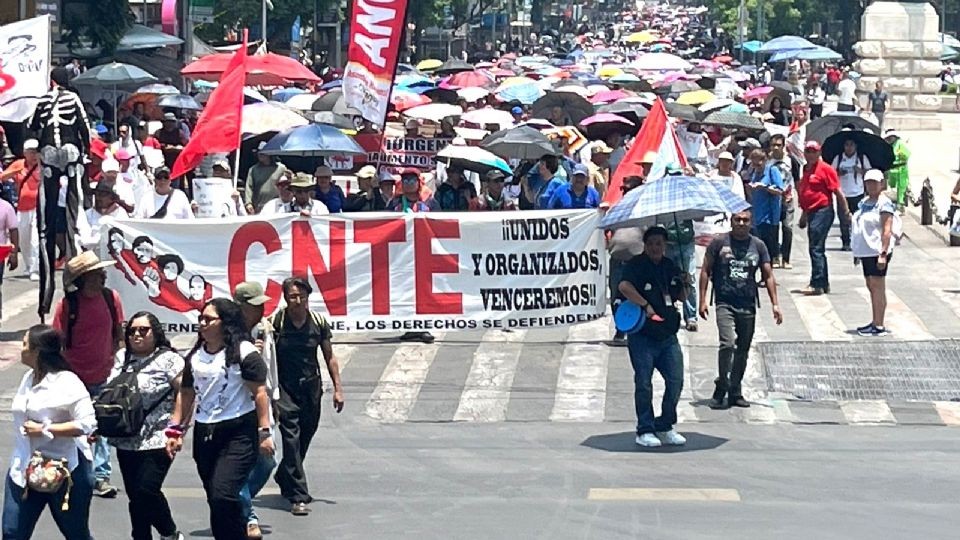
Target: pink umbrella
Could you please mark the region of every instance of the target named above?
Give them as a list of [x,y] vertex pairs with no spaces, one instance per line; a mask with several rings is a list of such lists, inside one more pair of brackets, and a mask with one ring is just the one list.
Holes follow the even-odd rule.
[[439,85],[440,88],[455,90],[463,88],[479,87],[491,89],[495,86],[495,81],[489,76],[481,72],[475,71],[466,71],[454,74],[442,81]]
[[621,116],[610,113],[598,113],[581,121],[580,125],[591,139],[602,139],[613,133],[628,134],[635,134],[637,129],[636,124]]
[[745,100],[749,101],[755,99],[760,99],[764,97],[774,90],[774,88],[769,86],[762,86],[753,88],[745,92],[743,96]]
[[487,71],[496,78],[505,78],[512,77],[516,75],[513,71],[501,68],[494,68]]
[[628,126],[635,126],[635,124],[629,120],[621,116],[610,113],[598,113],[586,118],[580,122],[580,125],[586,127],[595,124],[602,124],[619,123]]
[[401,112],[414,107],[427,104],[432,101],[429,97],[410,92],[406,92],[394,91],[391,95],[391,102],[397,111]]
[[632,95],[622,90],[605,90],[597,93],[588,100],[594,104],[609,103],[631,97]]

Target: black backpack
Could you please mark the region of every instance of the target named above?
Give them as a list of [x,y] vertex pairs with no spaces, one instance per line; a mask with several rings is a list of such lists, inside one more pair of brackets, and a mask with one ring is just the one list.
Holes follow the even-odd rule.
[[129,371],[125,365],[120,374],[106,384],[94,401],[94,409],[98,427],[97,431],[100,435],[108,437],[129,437],[139,435],[147,416],[163,402],[172,391],[172,387],[165,392],[157,402],[145,409],[137,378],[139,372],[156,358],[162,351],[158,351],[137,369]]

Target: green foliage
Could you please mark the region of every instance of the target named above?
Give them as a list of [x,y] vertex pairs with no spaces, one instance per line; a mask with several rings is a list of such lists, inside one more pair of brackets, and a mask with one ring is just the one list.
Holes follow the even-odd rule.
[[65,9],[67,16],[63,16],[63,37],[70,46],[79,46],[84,40],[94,47],[99,47],[104,56],[112,55],[121,40],[135,19],[129,7],[128,0],[73,0]]
[[[746,38],[763,40],[782,35],[805,35],[810,33],[814,23],[827,21],[835,18],[839,11],[845,8],[846,0],[746,0],[745,5],[748,13]],[[711,6],[711,14],[730,35],[737,36],[738,18],[740,0],[715,0]],[[764,34],[757,37],[757,14],[758,2],[761,3],[764,19]]]
[[434,26],[441,26],[445,13],[451,6],[452,2],[461,1],[459,0],[415,0],[413,1],[408,1],[408,20],[415,25],[418,31]]
[[[197,26],[196,32],[200,38],[211,41],[221,41],[224,37],[225,31],[257,28],[261,28],[262,0],[217,0],[215,7],[215,23]],[[268,38],[271,48],[284,48],[289,46],[290,28],[296,18],[300,15],[303,27],[312,26],[315,4],[315,0],[272,0],[274,8],[267,13],[268,27]],[[335,3],[331,0],[319,0],[320,16],[329,15],[330,10],[336,10],[339,2]]]

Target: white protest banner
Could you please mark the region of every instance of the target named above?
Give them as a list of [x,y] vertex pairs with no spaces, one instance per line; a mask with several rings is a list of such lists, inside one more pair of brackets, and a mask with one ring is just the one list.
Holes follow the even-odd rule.
[[116,220],[102,231],[101,256],[119,263],[108,269],[108,285],[120,292],[126,311],[148,310],[156,314],[170,332],[195,332],[200,308],[211,297],[229,297],[236,284],[248,280],[260,281],[271,300],[265,307],[269,315],[282,299],[281,282],[292,275],[306,276],[314,288],[310,307],[328,317],[335,330],[388,332],[546,327],[573,324],[601,317],[606,305],[606,260],[602,231],[597,229],[599,213],[589,210],[423,214],[364,213],[306,219],[291,215],[223,219],[209,222],[145,220]]
[[235,190],[232,179],[212,177],[208,178],[197,178],[193,180],[194,198],[198,207],[195,213],[196,217],[205,218],[217,218],[236,215],[235,204],[232,197]]
[[50,26],[50,15],[45,15],[6,25],[0,27],[0,121],[15,122],[22,122],[28,119],[36,108],[37,100],[49,90]]

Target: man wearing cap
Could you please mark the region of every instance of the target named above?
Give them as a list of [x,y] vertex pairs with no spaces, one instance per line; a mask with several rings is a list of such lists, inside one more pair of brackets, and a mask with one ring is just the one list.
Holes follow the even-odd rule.
[[103,163],[101,167],[101,177],[97,185],[103,184],[112,188],[116,193],[118,197],[118,202],[128,213],[132,213],[135,208],[136,199],[131,185],[125,182],[120,180],[120,165],[118,161],[112,158],[107,158]]
[[805,146],[805,164],[798,188],[798,202],[802,212],[798,225],[801,229],[808,227],[809,252],[811,263],[811,278],[808,287],[803,290],[802,294],[812,296],[828,293],[830,289],[827,260],[825,252],[825,244],[827,236],[835,218],[834,198],[840,211],[849,218],[850,214],[847,202],[842,192],[836,171],[821,159],[821,146],[815,141],[808,141]]
[[162,121],[162,127],[156,132],[154,136],[160,144],[164,154],[165,160],[165,164],[168,168],[172,168],[180,152],[183,148],[188,143],[188,139],[180,128],[179,121],[174,113],[170,112],[164,114]]
[[329,211],[323,203],[313,199],[313,195],[316,189],[316,183],[313,177],[309,173],[297,172],[290,185],[291,190],[293,194],[293,199],[289,206],[289,212],[298,213],[303,217],[315,217],[329,214]]
[[[540,210],[549,208],[549,201],[556,190],[566,185],[565,181],[559,178],[560,162],[556,155],[547,154],[541,157],[533,170],[521,178],[521,187],[523,199],[534,209]],[[522,203],[521,209],[525,208]]]
[[589,171],[589,181],[591,186],[595,188],[602,198],[609,186],[610,174],[609,159],[613,149],[611,148],[602,141],[597,141],[591,149],[591,158],[586,164]]
[[524,109],[520,106],[514,106],[511,110],[511,114],[513,117],[515,123],[519,123],[523,121],[524,117]]
[[447,180],[438,187],[434,196],[442,211],[466,211],[470,208],[472,201],[477,199],[476,187],[465,179],[464,172],[462,168],[455,166],[448,166],[446,169]]
[[169,168],[161,167],[154,173],[154,187],[141,198],[136,207],[135,217],[139,219],[162,219],[171,220],[195,218],[190,202],[183,191],[172,187]]
[[130,216],[119,204],[119,198],[113,187],[106,182],[101,181],[95,186],[93,191],[94,197],[93,206],[85,212],[89,228],[86,235],[81,240],[86,249],[96,250],[99,245],[101,235],[100,224],[103,218],[107,217],[114,218],[120,217],[125,218]]
[[320,165],[315,170],[314,176],[316,184],[316,188],[314,194],[314,199],[324,204],[330,213],[341,213],[343,210],[343,205],[345,200],[345,196],[341,187],[333,183],[333,173],[331,168],[325,165]]
[[909,199],[910,189],[910,181],[908,164],[911,154],[909,150],[897,131],[893,129],[888,129],[884,135],[885,141],[893,147],[894,159],[893,164],[886,174],[888,185],[891,189],[896,189],[897,195],[896,201],[898,212],[901,216],[904,214],[906,205]]
[[291,173],[288,171],[282,174],[277,182],[278,197],[267,201],[261,209],[260,215],[270,215],[288,213],[290,212],[290,206],[293,201],[293,193],[290,187],[291,181]]
[[[262,286],[258,282],[247,281],[238,284],[233,291],[233,299],[240,307],[246,327],[250,333],[250,337],[267,366],[266,387],[268,395],[274,407],[279,398],[279,391],[277,360],[273,328],[271,322],[265,318],[265,304],[272,299],[265,295]],[[247,539],[262,539],[258,517],[251,501],[265,485],[277,463],[275,456],[258,452],[256,463],[239,494],[240,500],[247,523]],[[273,406],[270,412],[271,428],[276,422]],[[271,436],[275,438],[275,430],[271,430]],[[281,448],[274,440],[274,448]]]
[[[64,273],[64,285],[68,291],[56,306],[52,325],[65,336],[64,355],[72,370],[86,386],[91,398],[98,396],[112,369],[116,351],[123,347],[122,325],[124,318],[120,294],[105,287],[106,275],[104,269],[114,265],[115,261],[101,262],[92,251],[85,251],[67,261]],[[109,483],[111,472],[109,449],[104,438],[100,437],[94,444],[94,472],[96,479],[94,494],[111,499],[117,495],[117,489]]]
[[279,196],[277,188],[277,181],[287,170],[285,166],[272,156],[259,153],[266,143],[262,141],[257,150],[257,163],[249,169],[246,179],[244,193],[244,200],[247,213],[251,215],[259,213],[267,202]]
[[504,190],[504,182],[506,178],[506,174],[498,169],[494,169],[486,173],[481,180],[483,184],[484,188],[479,196],[471,201],[470,210],[475,211],[510,211],[517,210],[518,208],[515,200],[507,196]]
[[548,204],[549,209],[571,209],[598,208],[601,201],[600,196],[596,189],[588,185],[589,169],[584,164],[576,164],[570,183],[557,189],[552,196]]
[[387,205],[387,211],[408,213],[431,212],[440,211],[440,206],[432,195],[424,196],[422,177],[416,169],[408,168],[400,171],[400,192]]
[[23,146],[23,158],[16,160],[0,174],[0,181],[13,181],[18,194],[17,212],[20,246],[22,246],[25,270],[29,275],[31,281],[39,281],[39,236],[37,232],[36,213],[40,184],[39,142],[35,139],[28,139]]
[[[379,186],[375,185],[375,181],[377,176],[377,168],[372,165],[366,165],[359,170],[356,175],[358,187],[358,191],[349,195],[345,200],[343,211],[348,212],[377,211],[384,211],[388,202],[382,194]],[[392,198],[392,189],[390,197]]]

